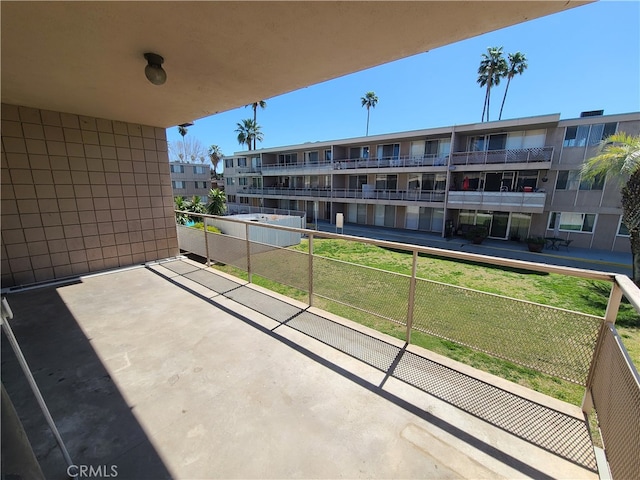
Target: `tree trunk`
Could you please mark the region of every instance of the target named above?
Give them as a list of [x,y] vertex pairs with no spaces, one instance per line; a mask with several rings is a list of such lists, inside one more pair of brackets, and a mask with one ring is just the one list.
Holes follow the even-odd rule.
[[366,136],[368,136],[369,120],[370,108],[371,107],[367,106],[367,121],[366,132]]
[[482,117],[481,122],[484,122],[485,115],[487,104],[488,92],[488,88],[487,86],[487,90],[485,93],[485,97],[483,107]]
[[640,169],[637,169],[630,177],[628,181],[621,190],[622,195],[623,221],[629,231],[631,246],[633,270],[633,279],[636,285],[640,286]]
[[502,113],[506,98],[509,86],[511,79],[511,77],[508,77],[507,83],[504,94],[499,115],[499,120],[501,120]]

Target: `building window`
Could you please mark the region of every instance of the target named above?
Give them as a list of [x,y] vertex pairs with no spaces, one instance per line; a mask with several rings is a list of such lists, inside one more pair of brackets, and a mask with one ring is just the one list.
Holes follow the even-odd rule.
[[248,204],[249,202],[249,198],[247,197],[239,197],[239,203],[242,204]]
[[312,151],[308,152],[305,152],[305,162],[308,164],[317,164],[319,161],[319,152],[317,151]]
[[556,184],[556,190],[577,190],[579,186],[580,182],[580,172],[576,170],[565,170],[561,171],[558,171],[558,176]]
[[584,232],[591,233],[593,232],[596,219],[596,215],[592,214],[568,212],[551,212],[549,217],[548,230],[555,230],[556,222],[558,223],[558,230],[570,232]]
[[236,195],[227,195],[227,201],[230,203],[236,203]]
[[208,173],[207,170],[208,170],[207,167],[203,166],[193,166],[194,174],[203,174]]
[[437,173],[435,174],[422,174],[422,191],[444,191],[446,184],[446,174],[442,173]]
[[248,179],[245,177],[240,177],[238,180],[238,185],[240,185],[244,186],[248,185]]
[[184,165],[172,165],[174,164],[170,165],[170,172],[173,173],[184,173]]
[[332,159],[332,150],[330,149],[326,149],[324,152],[324,159],[326,162],[330,162]]
[[582,180],[579,186],[579,190],[603,190],[606,175],[596,175],[593,179],[589,180]]
[[195,187],[196,189],[203,188],[207,188],[207,182],[205,181],[195,181]]
[[233,158],[227,158],[229,159],[225,159],[225,168],[233,168]]
[[380,159],[398,159],[400,151],[400,144],[397,143],[395,144],[378,145],[377,150],[377,157]]
[[615,133],[617,126],[616,122],[611,123],[588,125],[572,126],[566,127],[565,136],[563,144],[563,147],[577,147],[592,146],[596,145],[609,136]]
[[185,189],[185,182],[183,181],[172,181],[172,188],[175,189]]
[[297,162],[297,153],[292,153],[290,154],[281,154],[278,156],[279,162],[279,164],[283,165],[296,164]]
[[622,220],[622,216],[620,216],[619,224],[617,232],[617,235],[620,236],[628,237],[630,236],[629,231],[627,227]]
[[226,177],[225,180],[226,185],[229,186],[235,185],[235,178],[233,177]]
[[497,134],[469,137],[469,151],[485,151],[506,150],[507,134]]
[[375,186],[376,190],[388,190],[393,191],[397,190],[397,175],[377,174],[376,179]]
[[243,157],[244,158],[238,158],[238,167],[246,167],[247,165],[247,159]]

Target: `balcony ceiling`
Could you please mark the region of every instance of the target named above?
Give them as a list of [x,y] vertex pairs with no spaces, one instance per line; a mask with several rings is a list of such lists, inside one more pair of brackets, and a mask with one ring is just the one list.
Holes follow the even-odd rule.
[[[590,2],[569,1],[478,2],[79,2],[1,2],[2,102],[163,127],[167,127],[193,120],[428,50],[477,35]],[[164,86],[154,86],[145,79],[143,53],[150,51],[163,55],[168,79]]]

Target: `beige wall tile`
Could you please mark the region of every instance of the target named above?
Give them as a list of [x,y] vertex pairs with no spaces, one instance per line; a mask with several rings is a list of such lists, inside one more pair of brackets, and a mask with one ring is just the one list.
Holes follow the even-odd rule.
[[[167,238],[166,219],[153,219],[153,214],[169,215],[169,223],[173,223],[173,212],[151,208],[152,202],[156,208],[166,202],[172,205],[171,193],[164,200],[160,182],[165,181],[169,185],[168,165],[159,165],[158,161],[166,156],[166,131],[160,128],[8,105],[2,105],[2,221],[3,285],[37,281],[158,258],[167,254],[167,247],[177,243],[174,227],[173,238]],[[142,211],[144,223],[139,218]]]
[[[46,141],[64,142],[65,138],[64,136],[64,132],[62,128],[58,126],[50,126],[45,124],[43,128],[44,133]],[[48,152],[51,154],[51,151]]]
[[22,123],[22,129],[25,139],[37,139],[44,140],[45,138],[44,132],[43,128],[41,124]]
[[20,106],[19,109],[20,118],[21,122],[25,123],[29,123],[40,124],[42,123],[40,115],[40,111],[37,109],[26,107]]
[[60,127],[62,124],[61,118],[59,112],[42,110],[40,113],[43,125],[47,125]]

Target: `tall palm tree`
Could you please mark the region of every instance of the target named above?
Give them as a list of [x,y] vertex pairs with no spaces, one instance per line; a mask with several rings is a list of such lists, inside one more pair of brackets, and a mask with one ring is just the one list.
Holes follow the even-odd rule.
[[361,105],[367,108],[367,118],[366,137],[368,135],[370,108],[375,107],[379,100],[374,91],[370,91],[365,94],[365,96],[361,97]]
[[224,215],[226,208],[226,199],[224,193],[218,189],[211,189],[208,195],[208,203],[206,207],[206,212],[211,215]]
[[487,53],[483,53],[481,62],[478,71],[478,76],[477,83],[482,87],[486,87],[486,91],[482,117],[482,121],[484,121],[486,111],[486,120],[489,121],[490,91],[493,86],[497,86],[507,70],[507,65],[502,53],[503,47],[488,47]]
[[511,79],[517,75],[521,75],[528,67],[527,60],[525,54],[517,52],[513,54],[508,54],[508,67],[506,71],[505,75],[507,79],[507,83],[504,94],[499,115],[499,121],[501,118],[504,106]]
[[179,125],[178,127],[178,131],[182,138],[183,150],[183,159],[186,159],[186,147],[184,139],[187,133],[187,129],[184,125]]
[[209,147],[208,151],[208,155],[213,167],[214,171],[215,178],[217,179],[217,167],[221,159],[224,157],[219,146],[214,144]]
[[608,137],[601,142],[597,155],[587,160],[582,169],[582,177],[587,180],[592,180],[599,176],[608,175],[619,179],[624,183],[621,188],[622,220],[629,232],[632,256],[633,278],[636,285],[640,286],[640,135],[635,136],[629,135],[624,132],[619,132]]
[[238,134],[237,139],[240,145],[246,144],[249,150],[252,150],[252,144],[255,150],[256,140],[262,142],[264,137],[260,127],[253,119],[245,119],[238,123],[235,132]]
[[265,109],[267,105],[267,104],[264,100],[260,100],[254,103],[244,106],[247,107],[251,106],[253,110],[253,119],[257,124],[257,108],[260,107],[261,109]]

